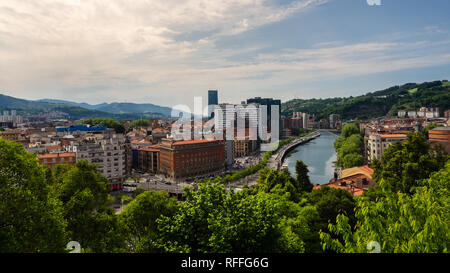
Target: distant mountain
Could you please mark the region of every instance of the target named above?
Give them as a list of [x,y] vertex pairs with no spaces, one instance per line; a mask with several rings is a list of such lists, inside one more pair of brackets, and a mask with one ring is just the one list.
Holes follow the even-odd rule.
[[40,100],[36,100],[39,102],[44,102],[58,104],[68,104],[81,107],[84,108],[93,110],[97,110],[102,107],[108,105],[107,103],[104,103],[93,105],[86,103],[80,103],[63,100],[47,99],[42,99]]
[[[16,98],[0,94],[0,110],[17,110],[19,114],[36,114],[48,111],[59,111],[69,114],[69,117],[73,119],[89,118],[108,117],[120,120],[134,120],[142,118],[146,119],[157,118],[164,118],[171,115],[172,109],[170,108],[147,103],[148,104],[124,103],[105,103],[94,105],[63,100],[49,99],[43,99],[34,101]],[[177,110],[177,117],[179,112]]]
[[150,113],[155,114],[160,114],[168,116],[172,115],[171,114],[172,108],[160,106],[148,103],[144,104],[130,103],[105,103],[94,105],[89,104],[85,103],[78,103],[64,100],[42,99],[37,102],[43,102],[72,105],[88,109],[101,111],[112,114],[146,114]]
[[295,99],[282,103],[282,115],[291,116],[293,112],[304,112],[314,114],[317,119],[328,118],[330,114],[339,114],[343,120],[358,119],[367,119],[386,116],[396,116],[399,110],[417,109],[421,107],[440,107],[441,116],[445,110],[450,109],[450,84],[447,80],[441,81],[425,82],[420,84],[414,83],[409,83],[399,86],[395,86],[382,90],[365,94],[360,96],[343,98],[309,99]]
[[115,114],[93,109],[89,109],[75,105],[77,103],[73,103],[65,101],[51,100],[33,101],[15,98],[13,97],[0,94],[0,111],[5,110],[17,110],[18,114],[31,114],[33,115],[45,112],[57,111],[69,114],[63,117],[74,119],[95,118],[101,117],[104,118],[110,117],[119,120],[136,120],[142,118],[163,118],[163,115],[156,113],[140,113],[142,114],[133,113]]
[[172,108],[159,106],[157,105],[151,104],[121,103],[111,103],[98,108],[97,107],[98,110],[110,113],[118,114],[131,113],[158,113],[169,116],[171,115]]

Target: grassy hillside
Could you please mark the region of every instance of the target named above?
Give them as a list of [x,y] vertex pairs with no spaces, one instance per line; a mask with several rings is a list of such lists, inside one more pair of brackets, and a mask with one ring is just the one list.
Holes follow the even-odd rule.
[[420,107],[439,107],[442,115],[446,109],[450,109],[450,84],[446,81],[436,81],[432,82],[426,82],[421,84],[411,83],[405,84],[401,86],[396,86],[364,95],[355,97],[341,98],[315,99],[304,100],[300,99],[296,99],[288,101],[282,104],[282,114],[291,116],[293,112],[305,112],[315,114],[317,118],[328,118],[330,114],[335,113],[340,115],[344,120],[355,119],[367,119],[375,117],[390,116],[396,116],[398,110],[416,109]]

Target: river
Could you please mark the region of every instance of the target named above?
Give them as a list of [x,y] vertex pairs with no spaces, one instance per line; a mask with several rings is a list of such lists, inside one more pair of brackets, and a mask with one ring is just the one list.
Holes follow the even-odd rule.
[[297,160],[301,160],[308,166],[310,179],[313,184],[324,184],[329,182],[329,180],[333,178],[334,174],[333,161],[336,161],[336,153],[334,147],[334,142],[338,135],[328,132],[321,132],[321,136],[306,143],[298,146],[288,154],[284,160],[284,163],[287,163],[290,172],[295,178],[295,165]]

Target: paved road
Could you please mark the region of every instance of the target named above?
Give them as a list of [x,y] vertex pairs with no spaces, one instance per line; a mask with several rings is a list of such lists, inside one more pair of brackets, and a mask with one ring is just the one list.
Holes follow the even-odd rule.
[[[321,134],[317,132],[313,132],[304,137],[297,138],[288,144],[284,146],[270,157],[268,163],[267,168],[272,169],[279,170],[281,166],[283,157],[285,156],[286,151],[295,146],[308,141],[320,135]],[[229,186],[234,188],[241,189],[244,185],[253,186],[257,184],[257,180],[259,175],[259,172],[246,177],[235,182],[232,182]]]
[[288,144],[284,146],[272,156],[269,160],[268,167],[271,169],[279,170],[280,169],[282,165],[282,161],[285,156],[286,152],[290,150],[291,148],[301,144],[309,141],[321,135],[320,134],[319,132],[312,132],[306,136],[297,138]]

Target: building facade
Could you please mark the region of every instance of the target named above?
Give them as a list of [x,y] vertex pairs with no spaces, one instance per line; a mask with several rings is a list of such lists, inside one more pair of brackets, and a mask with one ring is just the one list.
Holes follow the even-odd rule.
[[169,178],[175,181],[186,178],[193,178],[197,176],[205,175],[224,170],[225,164],[225,150],[223,141],[203,139],[198,140],[175,141],[172,139],[163,139],[160,146],[160,172],[164,174]]
[[429,141],[432,146],[438,145],[439,144],[443,146],[447,153],[450,153],[450,127],[436,127],[428,132],[429,137]]
[[152,173],[157,173],[159,169],[159,159],[160,151],[159,147],[155,145],[156,146],[153,146],[143,147],[138,150],[139,155],[138,158],[139,158],[138,169],[141,171]]
[[370,162],[373,158],[380,159],[385,151],[389,146],[395,142],[399,142],[405,141],[407,137],[406,134],[380,134],[374,133],[369,136],[367,146],[367,161]]
[[69,147],[69,152],[75,152],[76,154],[77,161],[81,160],[85,160],[89,163],[96,165],[99,172],[109,180],[113,190],[122,188],[122,184],[125,178],[126,172],[126,161],[125,142],[122,134],[115,134],[101,138],[90,138],[75,142]]
[[71,152],[65,153],[53,153],[39,154],[38,157],[40,164],[44,165],[45,166],[52,167],[56,165],[57,164],[68,164],[72,165],[76,163],[76,153]]
[[339,120],[340,120],[340,116],[337,114],[331,114],[329,117],[330,128],[338,128]]
[[214,108],[217,104],[218,106],[218,91],[216,90],[209,90],[208,93],[208,114],[209,118],[215,117],[214,116]]

